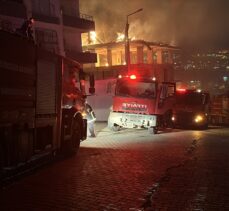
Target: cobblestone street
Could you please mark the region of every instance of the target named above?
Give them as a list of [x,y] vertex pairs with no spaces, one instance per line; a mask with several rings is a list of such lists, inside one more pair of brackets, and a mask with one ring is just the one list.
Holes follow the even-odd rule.
[[125,130],[118,132],[110,132],[106,127],[105,123],[96,123],[97,138],[90,138],[82,143],[78,155],[44,167],[0,190],[0,210],[55,210],[100,211],[118,210],[122,211],[135,210],[228,210],[228,184],[227,180],[228,174],[228,129],[211,129],[207,131],[188,131],[172,130],[164,131],[156,135],[151,135],[145,130]]
[[[148,210],[188,210],[192,211],[194,210],[219,211],[229,210],[229,184],[228,180],[229,174],[229,157],[228,150],[229,144],[228,139],[229,135],[228,131],[217,135],[211,131],[207,131],[208,136],[207,140],[200,140],[194,143],[194,151],[187,151],[191,155],[189,159],[184,162],[183,164],[170,169],[166,172],[166,179],[162,180],[156,192],[149,196],[148,204],[145,208],[148,206]],[[221,136],[220,140],[217,136]]]

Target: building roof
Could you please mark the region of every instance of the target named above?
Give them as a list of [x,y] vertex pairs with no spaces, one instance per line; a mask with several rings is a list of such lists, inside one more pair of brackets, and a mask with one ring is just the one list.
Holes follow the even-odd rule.
[[[149,49],[154,48],[167,48],[176,50],[180,50],[180,48],[176,46],[173,46],[168,44],[156,42],[151,42],[143,40],[131,40],[130,43],[132,45],[141,46],[145,46],[149,48]],[[122,41],[118,42],[111,42],[107,43],[91,44],[83,46],[83,48],[91,49],[106,48],[110,48],[121,47],[125,46],[125,41]]]

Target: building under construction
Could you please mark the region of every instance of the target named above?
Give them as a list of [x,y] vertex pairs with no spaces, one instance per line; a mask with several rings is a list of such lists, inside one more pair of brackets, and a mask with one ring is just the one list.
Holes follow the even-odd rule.
[[[180,53],[180,48],[170,45],[152,42],[148,42],[143,40],[131,40],[130,43],[130,69],[138,71],[145,71],[152,74],[152,71],[156,77],[157,76],[160,68],[160,71],[164,71],[164,73],[159,75],[163,75],[165,81],[173,78],[173,71],[172,65],[178,60]],[[97,79],[103,79],[113,77],[117,77],[117,75],[121,73],[127,72],[126,55],[125,57],[126,51],[125,41],[119,42],[114,42],[98,44],[91,44],[83,47],[83,51],[88,52],[97,53],[97,63],[93,64],[86,64],[84,67],[86,71],[95,73]]]

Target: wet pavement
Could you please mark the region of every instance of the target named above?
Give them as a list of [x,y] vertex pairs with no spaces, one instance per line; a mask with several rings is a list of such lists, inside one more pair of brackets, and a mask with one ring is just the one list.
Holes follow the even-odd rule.
[[229,152],[229,130],[228,128],[224,130],[207,130],[204,135],[207,135],[207,139],[201,139],[194,142],[187,152],[190,156],[182,165],[174,166],[174,168],[168,169],[163,178],[157,184],[157,189],[152,193],[148,197],[147,203],[145,205],[145,210],[181,210],[200,211],[204,210],[209,211],[225,211],[229,210]]
[[228,151],[229,135],[228,129],[212,129],[205,131],[194,131],[168,130],[156,135],[151,135],[145,130],[126,130],[119,132],[112,132],[107,129],[105,123],[96,123],[97,138],[91,138],[81,143],[81,147],[78,155],[44,167],[0,190],[0,210],[54,210],[105,211],[118,210],[122,211],[133,210],[199,210],[228,210],[229,200],[228,176],[229,170],[229,155]]

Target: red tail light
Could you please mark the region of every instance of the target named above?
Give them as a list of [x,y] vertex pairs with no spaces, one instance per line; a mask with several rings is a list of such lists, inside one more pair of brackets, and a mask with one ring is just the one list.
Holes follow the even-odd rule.
[[181,88],[176,90],[178,91],[176,92],[181,93],[185,93],[186,91],[186,89]]

